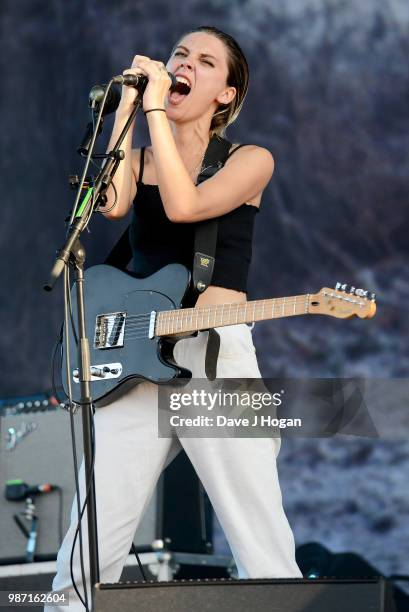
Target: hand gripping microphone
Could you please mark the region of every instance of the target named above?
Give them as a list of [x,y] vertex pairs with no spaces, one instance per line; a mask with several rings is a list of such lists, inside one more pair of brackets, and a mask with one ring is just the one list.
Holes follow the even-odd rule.
[[[113,77],[113,82],[118,84],[130,86],[135,87],[142,94],[148,83],[148,78],[146,75],[138,74],[137,75],[131,74],[124,74]],[[167,73],[171,80],[171,84],[170,89],[177,86],[177,81],[172,73],[169,72]]]
[[[125,74],[113,77],[112,82],[134,87],[138,90],[141,96],[145,90],[148,83],[148,78],[144,75]],[[107,98],[103,111],[103,116],[115,112],[119,105],[121,95],[119,91],[115,86],[111,86]],[[106,90],[107,84],[95,85],[91,90],[89,96],[89,106],[94,109],[98,109]],[[176,91],[182,94],[187,95],[191,89],[184,83],[178,82],[174,74],[167,72],[171,80],[170,91],[172,92]],[[90,134],[87,133],[78,151],[83,155],[83,151],[87,151],[90,139]],[[92,130],[91,135],[92,138]]]

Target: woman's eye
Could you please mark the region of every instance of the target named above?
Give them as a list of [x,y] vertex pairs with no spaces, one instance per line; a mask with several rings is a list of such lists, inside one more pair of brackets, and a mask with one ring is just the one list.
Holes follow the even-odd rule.
[[[186,57],[186,54],[180,51],[174,53],[174,56],[181,56]],[[211,61],[205,60],[203,58],[202,62],[207,64],[213,67],[214,67],[213,63],[209,62]]]

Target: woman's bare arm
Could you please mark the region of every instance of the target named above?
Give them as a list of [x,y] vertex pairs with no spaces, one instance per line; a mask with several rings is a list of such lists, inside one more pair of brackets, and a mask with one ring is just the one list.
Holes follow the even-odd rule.
[[[135,121],[133,121],[121,145],[121,149],[125,152],[125,158],[120,162],[114,177],[113,181],[117,194],[116,204],[115,201],[115,191],[111,185],[107,191],[107,201],[105,206],[99,209],[109,219],[118,219],[125,216],[129,211],[132,202],[135,197],[137,190],[136,179],[132,169],[136,164],[139,168],[139,150],[132,150],[132,139]],[[138,94],[135,88],[124,86],[122,88],[120,103],[116,112],[114,125],[110,141],[108,146],[108,150],[112,149],[118,138],[133,109]],[[141,73],[135,67],[137,59],[141,56],[135,56],[131,68],[123,71],[123,74],[132,74],[136,75]]]
[[193,182],[177,150],[168,121],[164,113],[154,112],[147,115],[152,145],[154,151],[156,172],[160,192],[165,211],[169,219],[174,222],[189,223],[223,215],[253,198],[266,187],[274,171],[274,159],[267,149],[256,146],[246,146],[237,151],[226,166],[219,171],[212,177],[196,187]]

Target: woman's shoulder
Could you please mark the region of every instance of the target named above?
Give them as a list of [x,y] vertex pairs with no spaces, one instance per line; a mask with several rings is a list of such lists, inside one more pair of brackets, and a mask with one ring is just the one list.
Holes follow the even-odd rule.
[[229,152],[229,156],[230,156],[237,151],[237,154],[245,155],[248,156],[249,154],[259,156],[263,156],[273,158],[271,151],[265,147],[249,143],[233,143],[230,147]]
[[246,165],[248,163],[257,165],[260,164],[274,171],[274,159],[270,150],[264,147],[258,145],[246,143],[235,143],[231,145],[229,152],[229,156],[227,160],[226,165],[234,159],[238,161],[239,160]]
[[240,150],[251,151],[265,151],[269,153],[271,156],[271,152],[268,148],[252,143],[236,143],[232,145],[232,149],[236,147],[240,147]]
[[274,171],[274,160],[270,151],[266,148],[258,145],[246,143],[233,143],[230,148],[228,158],[225,164],[232,173],[228,180],[236,180],[235,177],[249,177],[250,175],[257,176],[257,182],[263,186],[251,197],[246,199],[246,204],[250,204],[258,207],[260,206],[262,194]]

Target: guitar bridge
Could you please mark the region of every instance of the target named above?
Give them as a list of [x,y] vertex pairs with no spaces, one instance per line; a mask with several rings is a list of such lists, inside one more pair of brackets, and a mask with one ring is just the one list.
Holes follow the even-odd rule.
[[115,312],[117,313],[102,314],[97,316],[96,320],[94,340],[94,349],[100,349],[119,348],[124,346],[124,337],[126,316],[126,312]]

